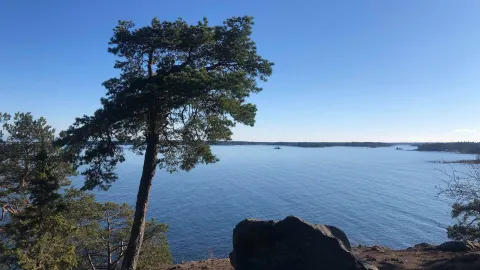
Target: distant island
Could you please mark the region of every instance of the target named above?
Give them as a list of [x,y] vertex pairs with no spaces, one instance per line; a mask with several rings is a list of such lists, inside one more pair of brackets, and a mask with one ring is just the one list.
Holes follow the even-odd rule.
[[261,142],[239,141],[218,141],[212,145],[223,145],[227,146],[238,145],[256,145],[277,146],[281,146],[304,147],[311,147],[315,148],[328,147],[340,146],[353,147],[367,147],[371,148],[382,147],[390,147],[394,145],[390,143],[372,142]]
[[432,161],[432,163],[436,163],[451,164],[480,164],[480,159],[474,159],[472,160],[461,160],[447,161],[443,160],[437,161]]
[[448,143],[425,143],[418,146],[417,151],[434,151],[453,152],[467,154],[480,154],[480,143],[476,142],[452,142]]

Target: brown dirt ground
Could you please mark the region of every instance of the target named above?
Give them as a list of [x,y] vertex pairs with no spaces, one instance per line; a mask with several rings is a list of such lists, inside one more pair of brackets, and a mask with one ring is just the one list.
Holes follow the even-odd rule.
[[[462,252],[447,252],[432,250],[420,247],[411,248],[404,250],[392,250],[386,247],[374,246],[372,247],[354,247],[353,251],[359,259],[377,267],[381,270],[407,270],[415,269],[438,270],[480,270],[480,251]],[[176,269],[183,270],[234,270],[228,259],[209,259],[200,261],[185,263],[158,269],[161,270],[172,270]]]
[[381,270],[419,269],[438,270],[480,270],[480,252],[447,252],[427,249],[419,247],[402,250],[393,250],[383,247],[374,246],[372,247],[360,247],[354,248],[354,252],[360,260],[376,266]]

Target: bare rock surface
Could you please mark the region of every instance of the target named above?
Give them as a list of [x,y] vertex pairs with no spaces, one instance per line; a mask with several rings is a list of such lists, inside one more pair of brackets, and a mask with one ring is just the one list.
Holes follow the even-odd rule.
[[230,254],[230,261],[235,270],[289,270],[294,269],[315,270],[319,269],[328,270],[364,270],[369,269],[350,252],[350,244],[346,235],[341,229],[335,227],[308,223],[295,216],[290,216],[280,221],[247,219],[239,223],[233,231],[233,250]]

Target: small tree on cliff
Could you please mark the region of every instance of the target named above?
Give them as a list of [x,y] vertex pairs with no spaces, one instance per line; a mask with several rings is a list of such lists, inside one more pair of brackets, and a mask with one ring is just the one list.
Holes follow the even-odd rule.
[[479,242],[480,240],[480,164],[470,164],[459,170],[452,166],[450,172],[444,172],[447,177],[445,181],[445,186],[442,187],[440,193],[445,195],[450,198],[455,200],[455,202],[452,206],[452,217],[456,219],[457,223],[447,228],[448,237],[457,240],[467,240]]
[[[2,124],[0,130],[0,197],[1,215],[0,220],[9,221],[8,215],[13,216],[18,215],[35,201],[32,196],[37,188],[46,188],[55,193],[62,186],[68,185],[70,183],[67,177],[75,173],[70,163],[64,162],[62,150],[53,145],[55,131],[51,126],[47,125],[46,119],[42,117],[36,119],[29,113],[17,113],[13,116],[0,113],[0,124]],[[45,189],[41,192],[37,192],[37,195],[47,194]],[[49,186],[46,186],[48,181]]]
[[117,163],[125,161],[122,144],[130,144],[135,152],[144,154],[143,170],[141,175],[130,239],[123,260],[122,269],[135,269],[139,255],[145,228],[145,221],[150,189],[157,166],[168,171],[189,170],[199,163],[211,163],[217,161],[208,144],[220,140],[229,140],[232,134],[231,129],[237,122],[253,126],[257,107],[245,101],[251,93],[256,93],[262,90],[257,84],[257,80],[265,81],[272,71],[272,63],[258,56],[255,43],[251,39],[253,21],[252,17],[234,17],[217,26],[209,26],[206,19],[195,25],[190,25],[180,19],[173,22],[152,20],[151,25],[135,29],[132,22],[120,21],[110,41],[109,52],[119,57],[114,67],[121,70],[121,76],[105,81],[104,85],[107,90],[106,97],[102,99],[102,107],[92,116],[81,117],[67,130],[61,134],[60,144],[71,152],[78,165],[88,165],[83,174],[86,178],[84,188],[91,189],[98,187],[106,189],[117,179],[114,169]]
[[[62,200],[65,207],[64,216],[77,231],[69,237],[69,241],[75,245],[78,264],[77,268],[82,269],[101,269],[112,270],[119,269],[122,262],[126,247],[129,237],[134,215],[131,206],[124,204],[118,204],[109,202],[103,203],[96,202],[93,195],[76,189],[67,189],[63,195]],[[157,269],[163,265],[172,263],[171,255],[166,238],[167,225],[158,223],[154,219],[146,222],[145,233],[142,251],[140,257],[137,267],[142,270]]]
[[[0,120],[1,124],[0,135],[0,203],[2,210],[0,220],[0,262],[12,266],[18,266],[24,269],[61,269],[70,268],[76,264],[74,246],[68,243],[64,235],[73,230],[60,215],[58,201],[61,196],[58,192],[61,187],[69,183],[68,177],[74,173],[73,167],[68,162],[64,162],[62,150],[54,146],[54,130],[49,126],[44,118],[35,119],[30,113],[17,113],[13,116],[6,114],[0,114]],[[6,134],[1,134],[4,130]]]
[[7,219],[8,215],[18,215],[32,202],[29,197],[31,193],[32,188],[42,172],[45,156],[47,157],[51,168],[50,173],[56,180],[58,185],[67,185],[69,182],[67,177],[74,173],[72,166],[68,163],[63,161],[61,150],[53,145],[54,135],[55,131],[51,126],[47,125],[46,119],[42,117],[36,119],[29,113],[17,113],[13,116],[0,113],[0,199],[1,213],[0,220]]
[[77,265],[75,250],[75,246],[67,238],[76,231],[75,229],[62,214],[64,205],[61,202],[61,195],[59,192],[61,179],[55,172],[58,168],[52,157],[47,155],[47,151],[41,151],[36,158],[36,163],[33,172],[35,179],[30,185],[29,192],[29,198],[30,204],[16,216],[12,217],[11,221],[6,228],[7,235],[11,238],[13,245],[9,246],[16,256],[17,262],[21,269],[69,269]]

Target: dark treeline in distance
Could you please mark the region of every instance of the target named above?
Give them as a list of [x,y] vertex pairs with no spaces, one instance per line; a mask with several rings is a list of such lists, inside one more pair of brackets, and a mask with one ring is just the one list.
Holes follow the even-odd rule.
[[438,151],[455,152],[469,154],[480,154],[480,143],[474,142],[453,142],[449,143],[426,143],[418,146],[418,151]]
[[372,148],[379,147],[389,147],[394,145],[389,143],[371,142],[261,142],[239,141],[219,141],[214,144],[217,145],[260,145],[283,146],[306,147],[332,147],[337,146],[360,147],[368,147]]

